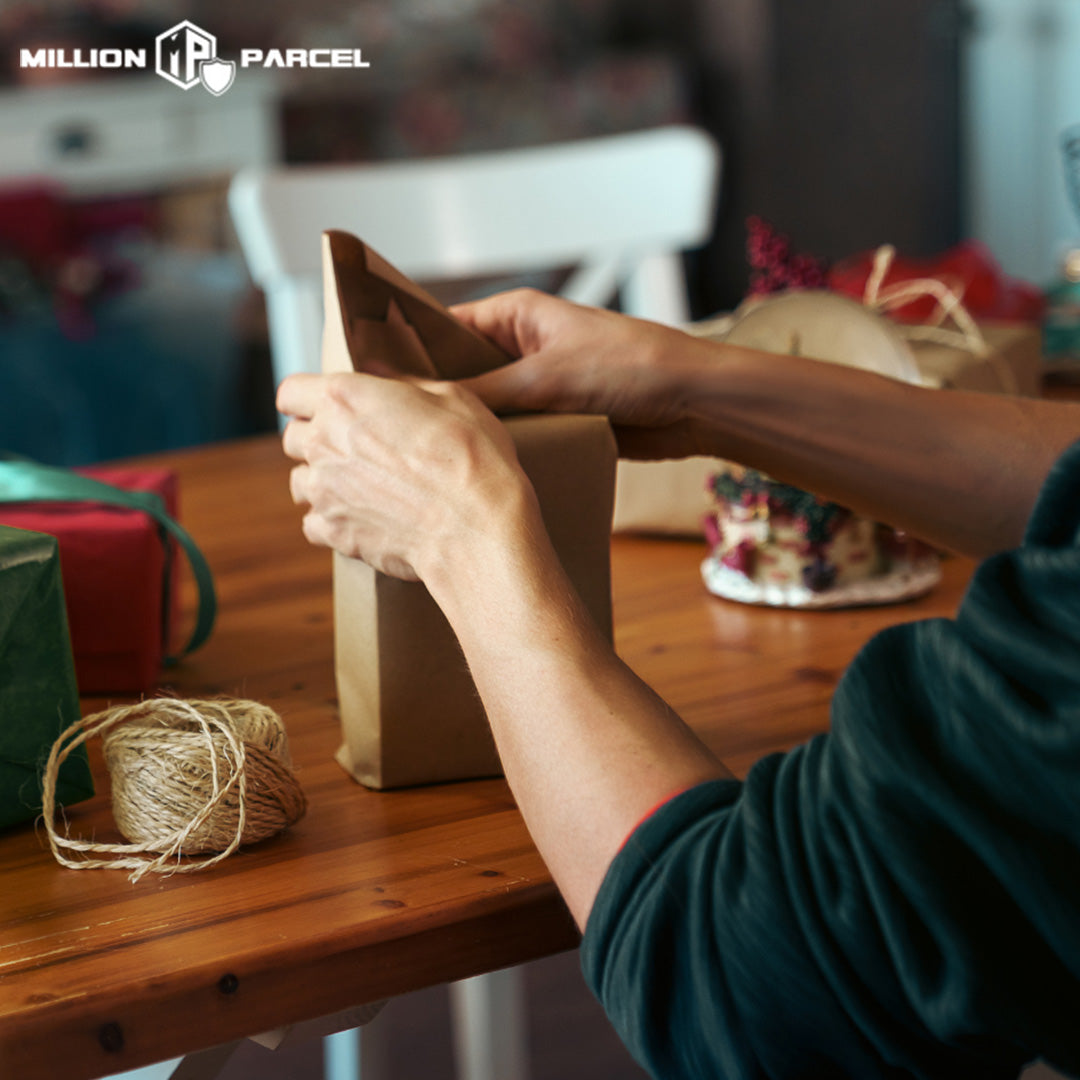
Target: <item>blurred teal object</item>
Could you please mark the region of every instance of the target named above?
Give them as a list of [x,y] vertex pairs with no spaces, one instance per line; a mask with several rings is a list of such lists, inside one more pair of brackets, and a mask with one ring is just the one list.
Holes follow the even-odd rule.
[[1080,250],[1073,250],[1066,257],[1060,279],[1046,290],[1046,309],[1043,325],[1043,355],[1049,363],[1080,363]]
[[[1050,363],[1063,363],[1069,365],[1080,362],[1080,246],[1075,246],[1064,257],[1059,278],[1046,292],[1047,306],[1043,326],[1043,357]],[[1080,125],[1072,125],[1061,134],[1061,147],[1064,165],[1066,186],[1072,207],[1080,220]]]
[[[55,738],[81,717],[65,609],[57,541],[52,536],[0,526],[0,828],[32,818],[41,811],[41,774]],[[57,801],[64,806],[92,797],[94,790],[85,748],[80,746],[60,767],[57,783]]]
[[249,285],[242,264],[235,257],[196,255],[156,250],[133,253],[141,278],[138,287],[94,305],[92,334],[76,341],[66,335],[50,309],[0,321],[0,429],[4,448],[48,464],[70,466],[173,449],[250,434],[244,415],[242,358],[233,323],[236,305]]

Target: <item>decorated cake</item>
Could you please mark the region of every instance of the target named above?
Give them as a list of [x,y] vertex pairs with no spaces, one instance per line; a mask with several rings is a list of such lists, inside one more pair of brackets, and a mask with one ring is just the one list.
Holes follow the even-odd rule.
[[859,516],[837,504],[822,500],[807,491],[774,481],[760,472],[732,465],[712,476],[708,486],[715,499],[715,510],[704,523],[712,553],[702,569],[709,590],[730,599],[783,606],[834,606],[886,602],[911,597],[926,591],[941,577],[936,554],[927,546],[890,527]]

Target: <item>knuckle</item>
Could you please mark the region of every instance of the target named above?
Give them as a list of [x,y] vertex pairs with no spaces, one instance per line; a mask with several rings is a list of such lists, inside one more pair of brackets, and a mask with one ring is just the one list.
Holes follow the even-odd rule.
[[444,381],[433,384],[434,392],[443,398],[450,404],[459,404],[469,400],[472,395],[463,387],[456,382],[452,381]]
[[484,432],[474,424],[469,423],[462,418],[455,418],[454,422],[448,428],[448,443],[464,461],[475,463],[484,458],[491,442]]
[[532,286],[520,286],[510,291],[508,295],[521,303],[534,304],[538,302],[546,295],[540,290]]
[[322,520],[314,511],[310,511],[302,518],[302,531],[304,536],[310,543],[322,546],[325,546],[324,535],[322,525]]
[[299,431],[296,419],[290,419],[286,424],[282,434],[282,445],[286,453],[296,452],[299,448]]
[[313,468],[308,471],[304,481],[304,487],[307,502],[314,506],[325,505],[332,486],[328,481],[325,468]]
[[299,503],[307,501],[305,494],[305,478],[300,465],[290,471],[289,489],[294,503]]
[[324,391],[327,402],[333,406],[345,404],[350,400],[354,391],[355,381],[355,373],[339,372],[325,376]]

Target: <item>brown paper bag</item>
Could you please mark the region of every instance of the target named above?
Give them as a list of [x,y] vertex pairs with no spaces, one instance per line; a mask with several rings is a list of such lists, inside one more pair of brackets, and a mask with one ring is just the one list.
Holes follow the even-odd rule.
[[[362,784],[383,788],[495,775],[501,771],[484,712],[453,631],[423,585],[387,577],[358,561],[334,555],[336,673],[343,740],[336,760]],[[489,370],[509,360],[500,349],[453,318],[441,305],[356,238],[338,231],[323,236],[325,319],[322,368],[328,372],[377,367],[425,377],[459,378]],[[604,634],[611,635],[610,538],[616,447],[606,419],[588,416],[526,416],[504,420],[523,468],[536,489],[546,526],[566,572]]]
[[915,359],[923,376],[924,385],[942,388],[972,390],[996,393],[1013,393],[1029,397],[1041,397],[1044,368],[1041,333],[1037,326],[1016,323],[980,322],[979,328],[992,354],[988,356],[981,356],[965,349],[927,342],[912,342]]

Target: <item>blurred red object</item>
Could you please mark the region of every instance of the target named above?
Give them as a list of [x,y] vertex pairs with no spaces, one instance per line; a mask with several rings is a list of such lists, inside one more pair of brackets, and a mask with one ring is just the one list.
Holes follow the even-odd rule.
[[[178,592],[178,563],[171,543],[164,543],[155,522],[139,511],[86,503],[25,503],[0,506],[0,523],[54,536],[58,539],[68,618],[80,694],[137,694],[151,691],[160,682],[163,657],[175,635]],[[95,466],[75,470],[116,487],[159,494],[169,515],[177,517],[178,487],[176,475],[169,470]]]
[[0,187],[0,248],[24,258],[37,272],[53,266],[71,245],[69,220],[64,203],[62,190],[58,185],[44,181]]
[[72,200],[60,185],[47,179],[0,185],[0,247],[24,259],[36,270],[49,269],[69,255],[83,251],[87,246],[125,232],[152,233],[156,223],[152,201],[145,197],[133,196]]
[[763,296],[792,289],[819,289],[827,287],[828,265],[826,261],[805,253],[795,253],[792,249],[790,238],[778,232],[770,223],[756,215],[748,218],[746,223],[747,237],[746,245],[747,257],[751,269],[748,296]]
[[[882,289],[918,278],[937,278],[956,294],[973,317],[1012,322],[1038,323],[1043,315],[1045,300],[1040,290],[1028,283],[1006,276],[985,245],[969,239],[937,256],[927,258],[895,257],[882,284]],[[872,251],[854,256],[835,265],[828,273],[829,288],[862,300],[876,253]],[[889,311],[890,316],[903,322],[924,323],[934,319],[938,303],[929,296]]]
[[144,198],[99,199],[83,201],[69,200],[60,186],[47,180],[32,179],[17,185],[0,186],[0,258],[15,261],[19,289],[0,293],[0,312],[18,315],[50,305],[66,337],[82,340],[95,334],[94,303],[137,284],[136,265],[123,255],[120,242],[131,236],[149,236],[153,220],[150,202]]

